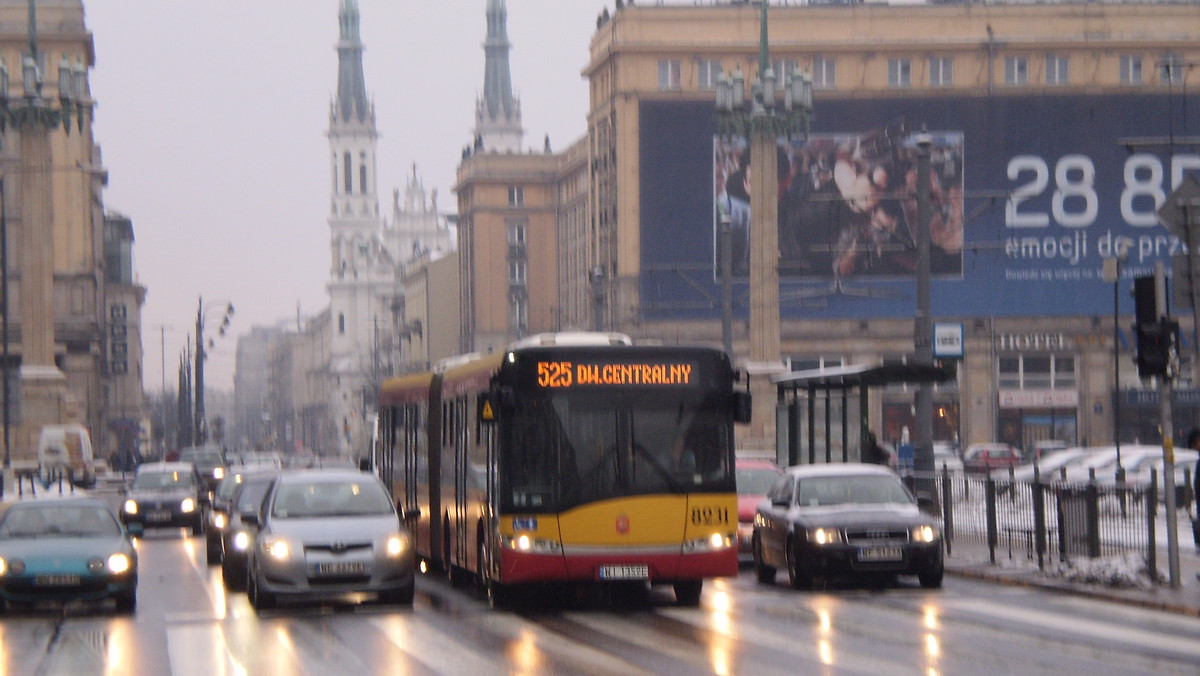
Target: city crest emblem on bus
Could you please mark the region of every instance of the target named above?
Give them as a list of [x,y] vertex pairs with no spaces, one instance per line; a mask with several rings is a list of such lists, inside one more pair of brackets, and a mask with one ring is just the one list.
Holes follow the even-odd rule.
[[630,527],[630,521],[628,516],[624,514],[621,514],[617,516],[615,523],[615,529],[618,534],[625,535],[629,533]]

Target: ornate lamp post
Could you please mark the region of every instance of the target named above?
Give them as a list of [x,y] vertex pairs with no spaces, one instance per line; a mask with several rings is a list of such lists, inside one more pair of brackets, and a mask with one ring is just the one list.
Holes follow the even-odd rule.
[[[87,96],[87,71],[80,58],[73,64],[63,55],[57,66],[57,102],[43,96],[44,77],[38,45],[35,0],[28,0],[28,51],[21,63],[21,96],[11,96],[8,66],[0,58],[0,135],[11,129],[19,135],[20,168],[12,173],[19,173],[22,211],[19,255],[22,263],[20,283],[22,404],[27,425],[34,430],[41,424],[61,422],[61,402],[67,393],[65,377],[55,364],[53,269],[54,261],[53,239],[54,209],[50,139],[49,134],[60,125],[68,135],[74,125],[81,134],[92,105]],[[10,366],[6,325],[3,363],[5,468],[12,466],[9,451],[8,377]],[[7,282],[8,272],[7,254],[0,259],[0,273]],[[5,325],[8,319],[7,286],[5,282],[3,305]],[[0,226],[0,238],[4,238],[2,250],[7,253],[7,228]],[[5,215],[0,213],[0,223],[7,226]],[[0,179],[0,193],[6,187]]]
[[[194,387],[195,393],[194,433],[193,437],[195,445],[199,446],[207,442],[207,422],[205,416],[204,385],[204,363],[207,355],[204,334],[206,314],[223,313],[218,330],[218,335],[223,336],[230,324],[234,309],[231,303],[225,302],[222,306],[216,307],[210,306],[206,308],[201,297],[198,303],[195,332],[196,338],[195,365],[194,369],[195,377]],[[213,346],[213,342],[210,338],[208,342],[209,347]]]
[[[775,401],[768,376],[782,368],[780,348],[778,245],[778,139],[807,135],[812,117],[812,80],[806,73],[788,73],[780,88],[769,57],[767,24],[768,1],[761,2],[759,71],[748,102],[745,98],[745,81],[740,69],[731,77],[719,76],[716,87],[716,111],[718,135],[750,137],[752,187],[749,235],[750,321],[748,371],[764,377],[755,379],[754,397],[763,403]],[[761,441],[773,445],[774,407],[761,405],[753,408],[752,434],[762,435]]]

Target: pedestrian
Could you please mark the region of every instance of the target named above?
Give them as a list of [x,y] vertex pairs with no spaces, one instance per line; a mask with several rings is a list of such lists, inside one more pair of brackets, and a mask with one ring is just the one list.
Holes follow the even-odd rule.
[[[1197,553],[1200,553],[1200,502],[1196,502],[1200,499],[1200,458],[1198,458],[1193,473],[1193,484],[1192,501],[1196,508],[1196,513],[1192,518],[1192,527],[1194,543]],[[1187,447],[1192,450],[1200,451],[1200,428],[1193,428],[1189,434],[1187,440]]]
[[867,431],[867,442],[862,455],[862,462],[887,466],[889,463],[889,455],[885,449],[881,446],[874,432]]

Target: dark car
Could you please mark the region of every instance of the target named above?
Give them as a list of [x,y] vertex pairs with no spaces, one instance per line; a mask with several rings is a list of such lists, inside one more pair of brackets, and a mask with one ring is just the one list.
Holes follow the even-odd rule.
[[240,521],[240,518],[233,518],[240,513],[231,509],[237,490],[246,477],[261,474],[273,477],[277,470],[266,468],[232,466],[219,483],[212,495],[208,513],[206,532],[206,563],[213,564],[223,563],[225,534],[232,521]]
[[260,512],[264,500],[279,470],[259,469],[246,472],[232,494],[229,505],[230,515],[227,526],[221,532],[220,554],[223,582],[226,588],[235,591],[245,591],[246,583],[247,553],[255,541],[257,529],[253,524],[245,521],[242,515]]
[[758,582],[773,583],[778,568],[786,569],[792,588],[811,588],[815,577],[828,578],[841,575],[917,575],[923,588],[940,588],[944,576],[943,540],[935,521],[920,511],[914,498],[893,470],[880,466],[855,463],[836,463],[792,467],[774,484],[758,508],[753,531],[753,559]]
[[202,480],[191,463],[173,462],[158,462],[141,464],[122,504],[120,518],[124,524],[141,524],[145,527],[188,527],[195,536],[204,533],[204,499],[207,494]]
[[373,474],[348,470],[317,470],[282,473],[276,478],[260,510],[243,515],[258,529],[253,544],[248,548],[247,590],[252,606],[257,610],[274,606],[281,598],[301,599],[341,597],[363,592],[374,593],[381,602],[411,605],[414,593],[415,556],[411,541],[381,480]]
[[736,483],[738,498],[738,542],[739,556],[748,558],[751,552],[752,527],[757,506],[765,496],[770,487],[782,476],[783,470],[774,462],[765,458],[738,457],[735,462]]
[[129,535],[141,533],[139,523],[123,528],[112,509],[105,501],[95,498],[71,497],[26,500],[10,503],[0,516],[0,610],[42,602],[96,601],[113,598],[119,613],[135,612],[138,575],[138,556]]
[[227,473],[229,464],[225,455],[220,447],[211,445],[186,448],[180,451],[179,461],[193,464],[204,483],[207,491],[215,491],[219,483]]

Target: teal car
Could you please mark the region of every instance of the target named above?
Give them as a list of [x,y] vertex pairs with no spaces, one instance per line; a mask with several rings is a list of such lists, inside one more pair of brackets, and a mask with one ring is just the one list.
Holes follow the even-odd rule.
[[112,509],[104,500],[87,497],[35,499],[6,503],[0,516],[0,611],[28,607],[41,602],[97,601],[113,598],[119,613],[133,613],[136,608],[138,560],[131,536],[141,534],[142,528],[139,523],[124,527]]

